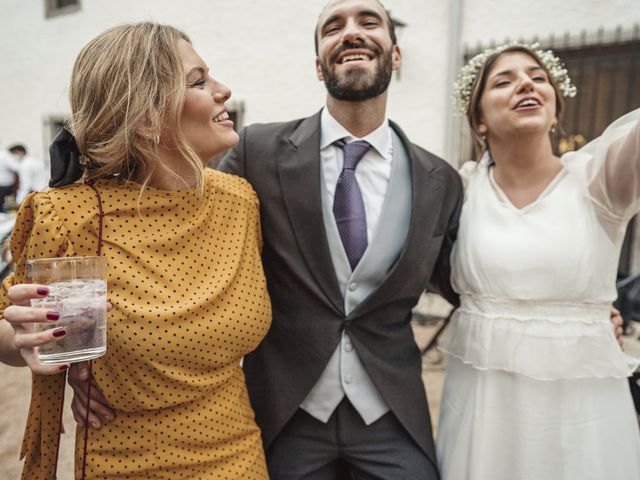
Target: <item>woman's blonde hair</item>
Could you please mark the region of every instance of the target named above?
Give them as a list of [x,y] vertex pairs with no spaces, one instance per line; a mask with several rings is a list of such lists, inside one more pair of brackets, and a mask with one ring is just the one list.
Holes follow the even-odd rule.
[[488,56],[486,60],[477,73],[472,87],[466,114],[467,118],[472,134],[474,142],[474,150],[477,158],[481,157],[487,148],[486,142],[481,137],[478,133],[478,128],[481,121],[482,114],[480,105],[482,96],[486,87],[487,77],[492,68],[496,62],[502,55],[510,53],[519,52],[526,54],[533,58],[546,73],[549,81],[555,91],[556,101],[556,117],[559,123],[562,117],[564,106],[563,94],[554,78],[543,61],[538,56],[533,49],[523,45],[515,45],[503,49]]
[[180,120],[186,91],[186,78],[178,47],[179,39],[191,43],[187,35],[171,26],[147,22],[112,27],[94,38],[82,49],[74,64],[70,89],[70,99],[72,115],[69,125],[81,154],[86,159],[87,169],[85,178],[90,179],[116,176],[127,179],[136,178],[142,179],[143,189],[157,168],[163,168],[178,177],[169,167],[158,162],[159,135],[183,157],[196,174],[198,189],[203,189],[203,163],[186,139],[180,125]]

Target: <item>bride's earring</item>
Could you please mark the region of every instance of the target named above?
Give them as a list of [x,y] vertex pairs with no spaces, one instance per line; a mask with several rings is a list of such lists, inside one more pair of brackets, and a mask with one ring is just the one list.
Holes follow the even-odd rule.
[[479,141],[486,150],[487,146],[487,129],[485,125],[481,125],[478,127],[477,134],[476,132]]

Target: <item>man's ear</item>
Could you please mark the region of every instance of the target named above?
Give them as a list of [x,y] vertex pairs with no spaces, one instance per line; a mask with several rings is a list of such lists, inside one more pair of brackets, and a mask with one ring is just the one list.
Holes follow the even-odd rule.
[[316,71],[317,79],[320,81],[324,81],[324,76],[322,70],[320,61],[318,57],[316,57],[315,61],[316,67]]
[[399,70],[401,66],[402,62],[402,55],[400,47],[397,44],[393,46],[392,57],[392,69],[395,70]]

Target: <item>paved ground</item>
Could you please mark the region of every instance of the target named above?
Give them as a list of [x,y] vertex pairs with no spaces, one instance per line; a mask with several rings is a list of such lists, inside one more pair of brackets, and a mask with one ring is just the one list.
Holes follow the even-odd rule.
[[[7,480],[18,480],[20,476],[22,462],[18,458],[29,405],[31,376],[28,369],[11,367],[0,364],[0,479]],[[71,394],[67,391],[64,423],[67,433],[62,436],[60,452],[60,465],[58,479],[63,480],[73,479],[74,422],[70,412],[70,398]]]
[[[0,365],[0,425],[0,480],[16,480],[20,478],[21,463],[18,458],[23,431],[28,409],[30,386],[30,375],[27,370]],[[423,364],[423,378],[428,394],[429,402],[435,428],[437,428],[440,395],[444,376],[445,360],[436,349],[425,356]],[[67,392],[64,423],[67,433],[63,436],[60,451],[59,479],[64,480],[73,479],[73,464],[74,422],[68,407],[71,393]],[[417,321],[414,325],[415,340],[421,347],[427,344],[435,332],[436,325]],[[640,341],[625,338],[626,351],[640,357]],[[636,329],[636,337],[640,332],[640,324]]]

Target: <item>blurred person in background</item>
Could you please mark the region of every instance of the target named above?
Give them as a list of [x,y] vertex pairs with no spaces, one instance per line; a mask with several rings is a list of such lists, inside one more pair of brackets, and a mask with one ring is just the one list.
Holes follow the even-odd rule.
[[21,144],[17,144],[9,147],[9,151],[17,160],[18,188],[16,194],[16,204],[19,206],[29,193],[39,191],[46,187],[49,176],[45,169],[44,163],[40,160],[28,154],[25,146]]
[[5,212],[5,201],[6,197],[14,193],[19,165],[18,161],[13,153],[8,150],[0,150],[0,211]]

